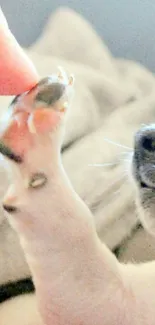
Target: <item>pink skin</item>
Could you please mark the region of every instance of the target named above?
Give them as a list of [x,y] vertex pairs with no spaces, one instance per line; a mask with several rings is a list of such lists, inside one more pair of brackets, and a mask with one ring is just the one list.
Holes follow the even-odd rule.
[[32,87],[38,82],[39,77],[36,70],[34,66],[24,51],[19,45],[10,30],[5,17],[0,7],[0,41],[1,39],[0,48],[0,94],[1,96],[5,95],[9,96],[19,94],[30,89]]
[[[99,239],[96,232],[91,212],[75,192],[67,177],[62,164],[60,152],[65,122],[65,113],[62,114],[56,125],[51,125],[51,131],[46,133],[34,133],[30,135],[34,143],[25,151],[23,164],[10,163],[13,178],[13,182],[3,202],[4,204],[16,207],[18,211],[8,214],[11,224],[17,231],[33,276],[40,314],[45,325],[135,325],[154,325],[155,313],[154,303],[155,295],[153,287],[145,284],[147,273],[135,266],[127,266],[121,265],[110,251]],[[37,172],[43,172],[47,178],[47,182],[44,186],[31,188],[29,185],[32,175]],[[151,303],[147,304],[148,297],[152,297]],[[149,277],[153,279],[153,273]]]

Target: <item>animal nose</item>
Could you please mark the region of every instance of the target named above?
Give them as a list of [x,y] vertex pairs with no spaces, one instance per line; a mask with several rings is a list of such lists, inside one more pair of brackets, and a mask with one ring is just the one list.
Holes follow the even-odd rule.
[[148,156],[152,156],[153,153],[155,153],[155,125],[151,125],[143,128],[138,131],[135,136],[135,153],[140,154],[141,154],[142,157],[140,158],[144,158],[143,155],[145,154]]
[[13,213],[17,212],[17,208],[15,206],[11,205],[3,204],[3,209],[9,213]]
[[155,186],[155,123],[154,125],[150,125],[146,127],[142,128],[136,133],[135,137],[134,150],[132,170],[135,178],[138,182],[140,184],[141,188],[154,188]]

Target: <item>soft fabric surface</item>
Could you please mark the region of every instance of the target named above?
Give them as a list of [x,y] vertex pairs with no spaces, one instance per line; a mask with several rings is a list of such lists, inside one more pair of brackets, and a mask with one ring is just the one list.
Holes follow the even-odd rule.
[[[69,116],[63,148],[63,159],[66,170],[76,190],[92,211],[100,238],[106,242],[111,249],[115,249],[131,235],[137,224],[137,220],[134,203],[134,194],[132,186],[127,176],[129,165],[128,159],[131,154],[130,150],[114,145],[104,140],[106,138],[126,146],[132,147],[134,132],[144,123],[148,123],[154,121],[155,105],[155,78],[150,72],[137,63],[118,58],[114,58],[105,45],[92,28],[84,19],[74,12],[66,8],[62,8],[53,14],[39,40],[30,48],[26,50],[36,67],[41,77],[57,71],[57,66],[62,66],[69,72],[74,74],[76,79],[75,94],[71,111]],[[27,277],[30,273],[17,237],[15,233],[10,227],[1,209],[0,220],[0,283],[4,283]],[[0,176],[1,182],[0,193],[2,197],[9,183],[2,163],[0,169]],[[6,110],[10,98],[0,98],[1,113]],[[93,167],[88,164],[111,164],[103,167]],[[141,261],[146,257],[141,255]]]

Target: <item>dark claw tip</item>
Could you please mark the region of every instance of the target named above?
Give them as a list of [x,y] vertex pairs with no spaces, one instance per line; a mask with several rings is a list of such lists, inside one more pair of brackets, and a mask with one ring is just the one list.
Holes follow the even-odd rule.
[[22,158],[18,155],[16,154],[8,147],[2,142],[0,142],[0,153],[5,156],[11,160],[12,160],[17,163],[22,163]]
[[3,209],[9,213],[13,213],[17,212],[18,209],[14,206],[9,205],[5,204],[3,204]]

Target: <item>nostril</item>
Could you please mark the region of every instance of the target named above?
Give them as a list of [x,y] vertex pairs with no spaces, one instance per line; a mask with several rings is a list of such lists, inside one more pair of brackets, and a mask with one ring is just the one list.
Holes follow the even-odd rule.
[[17,208],[14,206],[3,204],[3,206],[4,210],[8,212],[9,213],[13,213],[17,212]]
[[155,138],[152,137],[148,135],[149,136],[146,136],[142,137],[141,145],[143,148],[144,149],[150,152],[155,152]]

